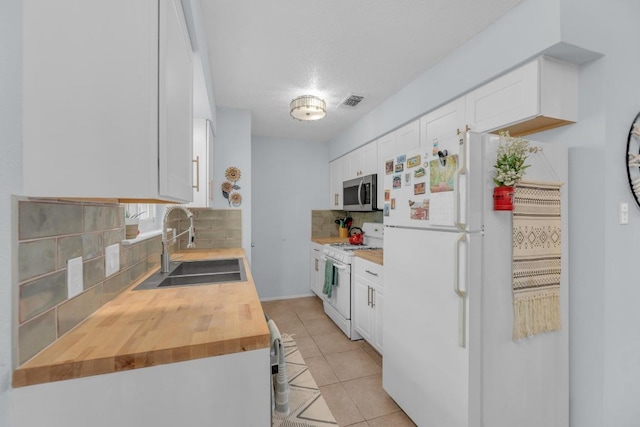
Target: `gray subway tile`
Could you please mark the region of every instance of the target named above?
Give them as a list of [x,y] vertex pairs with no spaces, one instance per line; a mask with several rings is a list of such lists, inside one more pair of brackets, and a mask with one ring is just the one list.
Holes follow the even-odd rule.
[[50,203],[41,202],[19,201],[19,239],[22,240],[77,233],[82,232],[82,224],[83,218],[82,209],[82,205],[78,204]]
[[111,206],[99,205],[84,205],[84,231],[89,232],[94,231],[98,231],[117,228],[121,227],[122,210],[120,206],[116,205]]
[[221,229],[208,229],[204,230],[200,230],[196,232],[196,238],[197,240],[204,239],[219,239],[227,237],[227,230]]
[[133,263],[133,248],[131,247],[121,247],[120,250],[120,269],[124,269],[130,267]]
[[19,287],[19,321],[23,322],[45,311],[63,301],[67,298],[66,269],[24,284]]
[[103,232],[103,246],[105,247],[110,246],[117,243],[121,243],[125,238],[125,230],[121,228],[117,228],[119,229],[110,230]]
[[242,212],[242,210],[240,209],[229,209],[231,210],[227,210],[227,218],[231,220],[241,220]]
[[[196,240],[196,248],[199,249],[209,249],[214,248],[212,240],[204,239],[200,240]],[[182,246],[182,248],[186,248],[186,246]],[[186,241],[185,240],[184,245],[186,245]]]
[[61,336],[80,323],[102,306],[102,283],[76,296],[60,305],[57,309],[58,332],[58,336]]
[[241,239],[242,237],[242,230],[240,229],[228,229],[226,235],[227,233],[227,238],[234,239]]
[[56,340],[56,322],[55,309],[52,309],[47,312],[23,324],[18,327],[18,364],[21,365]]
[[201,220],[215,220],[226,219],[227,215],[226,210],[210,209],[199,209],[194,211],[194,219]]
[[74,236],[63,237],[58,239],[58,255],[57,268],[65,268],[66,266],[67,260],[81,256],[82,256],[85,261],[103,255],[103,246],[101,233],[93,233],[91,234],[85,234]]
[[18,257],[19,271],[18,278],[19,282],[47,273],[52,272],[56,269],[56,264],[55,260],[56,254],[56,248],[55,239],[47,239],[28,242],[23,242],[19,243],[18,252]]
[[157,254],[152,254],[154,255],[150,255],[147,259],[147,266],[149,270],[157,268],[161,267],[160,266],[160,256]]
[[142,242],[135,244],[132,249],[133,251],[133,263],[137,263],[144,259],[148,256],[146,242]]
[[88,261],[83,264],[83,286],[85,290],[90,288],[96,284],[104,280],[105,276],[105,268],[104,270],[105,258],[104,257],[100,257],[92,260]]
[[[196,230],[196,234],[199,230],[209,230],[215,228],[218,224],[223,222],[227,220],[203,220],[197,219],[199,220],[194,220],[194,226]],[[189,225],[185,224],[184,228],[185,230],[188,226]]]
[[146,243],[147,247],[147,252],[148,254],[161,253],[162,249],[161,237],[159,236],[148,240]]
[[145,259],[138,263],[134,265],[131,269],[131,282],[133,282],[139,279],[149,271],[148,263],[146,257]]
[[118,294],[132,283],[131,278],[131,269],[127,269],[110,277],[104,281],[103,286],[103,298],[102,302],[103,304],[112,299]]

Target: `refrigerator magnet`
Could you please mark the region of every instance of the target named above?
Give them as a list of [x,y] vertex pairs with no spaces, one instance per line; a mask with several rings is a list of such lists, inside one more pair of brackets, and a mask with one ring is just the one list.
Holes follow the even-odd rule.
[[396,161],[396,163],[405,163],[406,159],[406,154],[402,154],[402,155],[397,156]]
[[410,207],[410,218],[414,220],[429,220],[429,199],[424,199],[421,204],[414,203],[414,205]]
[[404,186],[410,186],[411,184],[411,172],[406,172],[404,176]]
[[394,210],[396,207],[395,198],[391,198],[393,199],[390,199],[390,209]]
[[390,197],[390,191],[389,189],[385,189],[384,192],[384,201],[389,201]]
[[401,172],[404,170],[404,163],[396,163],[395,167],[395,171],[396,173]]
[[394,171],[394,161],[392,160],[387,160],[385,163],[385,171],[387,175],[390,174],[392,174]]
[[430,189],[431,193],[454,191],[454,176],[458,166],[458,155],[446,156],[446,164],[442,165],[439,159],[432,160],[430,163]]
[[389,213],[390,207],[389,203],[385,203],[383,209],[383,216],[389,216]]
[[402,184],[402,179],[401,175],[394,175],[393,178],[393,189],[401,188]]
[[412,168],[420,165],[421,161],[421,156],[419,155],[417,155],[412,157],[407,160],[407,168]]
[[422,182],[414,184],[414,195],[426,194],[426,184],[425,182]]
[[417,178],[425,176],[426,172],[424,167],[420,167],[414,170],[414,178]]

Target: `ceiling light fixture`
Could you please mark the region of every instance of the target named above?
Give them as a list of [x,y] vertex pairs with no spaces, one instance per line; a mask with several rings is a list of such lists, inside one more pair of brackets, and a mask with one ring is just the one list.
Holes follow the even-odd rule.
[[310,95],[303,95],[292,100],[290,104],[290,113],[293,118],[303,121],[313,121],[323,119],[326,115],[326,104],[324,100],[316,96]]

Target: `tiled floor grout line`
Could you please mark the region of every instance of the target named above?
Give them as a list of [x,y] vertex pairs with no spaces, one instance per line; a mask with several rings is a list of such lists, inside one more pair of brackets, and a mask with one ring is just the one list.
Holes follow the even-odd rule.
[[[340,402],[347,403],[345,399],[352,405],[347,410],[343,407],[342,411],[343,417],[351,418],[348,424],[340,424],[341,427],[355,426],[360,427],[376,425],[388,425],[389,417],[394,420],[392,426],[398,421],[404,426],[412,423],[406,424],[406,415],[398,415],[403,411],[394,404],[395,408],[387,407],[381,415],[376,415],[376,411],[366,407],[368,401],[363,399],[361,384],[356,382],[376,377],[381,375],[381,356],[369,344],[362,341],[352,341],[358,345],[345,344],[344,339],[337,338],[337,342],[332,342],[333,338],[327,336],[333,334],[339,335],[342,333],[324,313],[318,314],[323,307],[312,298],[299,298],[288,300],[271,301],[263,303],[266,313],[277,322],[284,325],[280,333],[290,333],[297,341],[306,343],[299,347],[302,357],[306,359],[314,359],[317,367],[320,360],[323,366],[313,369],[323,369],[324,381],[336,381],[326,383],[318,388],[335,387],[339,383],[342,391],[338,394],[342,395]],[[366,368],[356,373],[361,375],[341,381],[335,368],[339,366],[345,378],[344,364],[348,359],[347,370],[351,367],[352,361],[358,360],[358,365],[352,365],[356,367],[362,366],[360,361],[368,360],[363,364],[368,365],[370,361],[373,365],[380,366],[379,372],[371,374],[365,372],[370,368]],[[342,358],[330,356],[356,351],[360,352],[357,359],[346,355]],[[330,328],[322,322],[329,320],[334,327]],[[288,332],[287,327],[293,328],[295,332]],[[326,378],[330,371],[334,378]],[[360,421],[352,421],[359,414]],[[364,409],[358,406],[358,402],[365,405]],[[365,414],[373,417],[367,420]],[[304,351],[313,353],[305,355]],[[331,358],[333,363],[328,363]],[[332,348],[334,343],[336,348]],[[324,340],[320,337],[325,336]]]

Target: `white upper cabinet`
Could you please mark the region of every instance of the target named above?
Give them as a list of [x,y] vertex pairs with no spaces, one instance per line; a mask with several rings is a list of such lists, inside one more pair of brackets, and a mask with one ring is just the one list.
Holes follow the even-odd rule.
[[465,95],[467,118],[466,122],[474,132],[489,132],[507,129],[514,135],[524,135],[568,124],[578,120],[578,87],[579,69],[576,65],[544,57],[541,57],[496,79]]
[[352,179],[378,173],[378,146],[377,141],[373,141],[331,162],[330,163],[330,209],[338,210],[343,208],[343,182]]
[[358,178],[363,176],[377,173],[378,159],[378,148],[377,141],[373,141],[351,152],[344,156],[348,163],[347,174],[343,177],[345,180]]
[[439,141],[444,141],[457,135],[456,129],[464,130],[466,116],[466,105],[464,97],[455,100],[431,112],[420,118],[420,149],[431,153]]
[[405,152],[415,150],[419,148],[420,140],[420,131],[419,120],[415,120],[398,129],[394,132],[396,135],[396,154],[401,154]]
[[125,201],[190,201],[192,197],[192,84],[193,76],[192,49],[180,0],[115,0],[100,2],[30,0],[23,4],[23,190],[27,196],[83,198],[113,198]]
[[343,185],[344,177],[348,171],[349,164],[347,157],[343,156],[329,163],[330,187],[330,209],[335,210],[341,210],[343,206]]
[[192,207],[212,207],[213,199],[213,172],[212,168],[213,162],[213,136],[210,123],[207,119],[198,118],[193,120],[193,187],[193,201],[188,205]]
[[394,156],[405,152],[414,150],[419,148],[420,142],[420,120],[415,120],[381,137],[377,140],[378,144],[378,161],[384,166],[384,162],[391,159]]
[[346,160],[348,163],[348,175],[344,178],[349,179],[357,178],[365,174],[363,172],[364,166],[364,157],[362,149],[357,149],[346,155]]
[[363,156],[363,175],[369,175],[378,173],[378,150],[377,141],[373,141],[361,148]]

